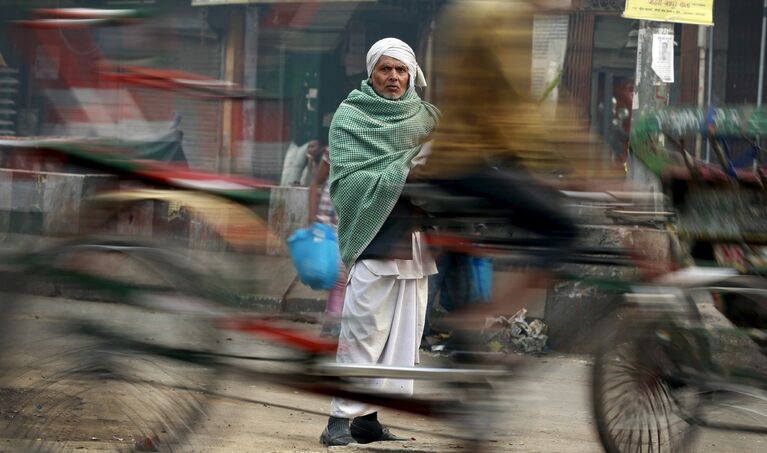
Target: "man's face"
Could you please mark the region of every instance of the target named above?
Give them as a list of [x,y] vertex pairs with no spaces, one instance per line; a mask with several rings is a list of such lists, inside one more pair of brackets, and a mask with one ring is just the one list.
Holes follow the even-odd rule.
[[371,74],[370,79],[371,84],[375,92],[379,95],[390,100],[397,100],[403,96],[409,85],[409,75],[407,66],[400,61],[394,58],[386,56],[382,56],[376,64]]
[[307,149],[307,154],[314,156],[318,153],[319,149],[319,141],[317,140],[312,140],[308,142]]

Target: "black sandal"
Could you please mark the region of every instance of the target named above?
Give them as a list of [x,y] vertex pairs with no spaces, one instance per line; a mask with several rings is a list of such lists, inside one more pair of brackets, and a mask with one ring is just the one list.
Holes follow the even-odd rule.
[[350,434],[346,433],[341,433],[334,436],[330,435],[326,427],[320,437],[320,443],[324,446],[328,447],[337,446],[345,446],[355,442],[355,440]]
[[351,435],[357,443],[365,444],[382,441],[406,441],[410,439],[398,436],[390,432],[388,428],[382,425],[376,420],[363,419],[361,416],[353,420],[350,427]]

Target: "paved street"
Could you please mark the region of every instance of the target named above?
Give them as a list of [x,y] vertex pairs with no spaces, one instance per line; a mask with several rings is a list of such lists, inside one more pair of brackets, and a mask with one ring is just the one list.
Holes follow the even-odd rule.
[[[551,357],[540,359],[530,359],[530,364],[548,375],[542,380],[533,373],[529,373],[509,387],[501,396],[510,413],[498,415],[497,425],[493,432],[491,444],[494,451],[547,452],[592,452],[600,450],[592,430],[586,399],[588,363],[577,357]],[[207,434],[199,437],[198,451],[286,452],[290,451],[313,452],[327,451],[316,441],[325,422],[328,398],[308,398],[304,395],[269,386],[233,384],[224,392],[242,396],[252,401],[222,398],[217,401],[210,421],[206,426]],[[453,432],[456,428],[425,419],[391,411],[382,411],[381,419],[391,425],[394,432],[416,439],[406,443],[374,444],[367,446],[352,446],[333,449],[340,451],[392,451],[425,452],[464,451],[459,442],[442,436]],[[221,437],[226,438],[226,443],[209,450],[205,444]],[[430,390],[422,383],[416,390],[424,393]]]
[[[508,389],[502,396],[508,412],[500,416],[492,437],[492,451],[506,452],[589,453],[602,451],[594,431],[589,408],[589,362],[580,357],[552,355],[548,357],[527,359],[530,368],[509,384]],[[327,409],[328,399],[316,398],[274,387],[231,382],[223,391],[234,398],[218,398],[204,432],[193,440],[194,452],[324,452],[317,439],[326,419],[323,411]],[[335,447],[334,451],[364,452],[368,451],[423,452],[467,451],[457,442],[440,436],[455,429],[428,420],[390,411],[384,411],[381,419],[397,427],[395,432],[416,439],[408,443],[374,444],[363,446]],[[767,439],[759,436],[725,433],[707,433],[698,440],[694,452],[724,452],[762,451],[767,445]]]
[[[526,357],[519,373],[499,393],[498,404],[506,410],[496,415],[490,443],[494,451],[583,453],[600,451],[589,409],[589,381],[590,361],[583,357],[551,354],[544,357]],[[329,398],[312,396],[277,386],[245,381],[233,376],[224,376],[208,387],[215,394],[196,432],[181,452],[321,452],[327,450],[319,445],[318,438],[326,420]],[[57,426],[71,423],[67,432],[75,433],[78,441],[70,443],[64,451],[110,451],[110,440],[127,439],[132,435],[131,417],[122,418],[112,402],[125,395],[126,387],[102,388],[97,392],[78,392],[79,402],[70,406],[56,398],[56,387],[48,386],[47,395],[33,401],[38,411],[26,420],[14,405],[12,395],[3,392],[0,408],[3,422],[25,420],[25,427],[34,427],[52,440],[64,431]],[[125,329],[137,324],[138,318],[129,313],[120,314],[114,306],[51,298],[37,298],[25,301],[24,308],[11,313],[16,327],[14,337],[4,336],[3,341],[27,346],[16,359],[37,369],[23,374],[24,383],[46,376],[46,367],[65,357],[62,351],[84,346],[59,329],[64,316],[118,320]],[[392,425],[394,432],[413,438],[410,442],[339,447],[335,451],[375,451],[430,452],[468,451],[450,436],[458,427],[387,410],[382,412],[382,420]],[[706,433],[699,439],[695,451],[739,452],[764,450],[767,439],[744,434]],[[171,385],[194,385],[207,376],[193,367],[173,367],[155,360],[148,365],[132,360],[130,369]],[[219,341],[229,352],[244,353],[274,351],[249,337],[226,334]],[[183,338],[182,330],[172,331],[158,314],[142,321],[141,330],[161,341],[166,337]],[[161,397],[178,398],[178,393],[170,392],[154,398],[145,408],[136,408],[134,413],[149,418],[153,411],[175,414],[168,408],[162,408]],[[85,401],[104,412],[102,417],[76,416]],[[22,451],[12,441],[0,438],[0,452]],[[423,394],[436,391],[432,386],[419,381],[416,392]],[[200,339],[180,342],[198,346],[204,337],[200,331]],[[424,355],[424,363],[435,362],[434,356]]]

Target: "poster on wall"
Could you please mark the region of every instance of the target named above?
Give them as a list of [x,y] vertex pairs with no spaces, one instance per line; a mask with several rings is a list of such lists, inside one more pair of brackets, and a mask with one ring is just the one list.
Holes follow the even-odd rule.
[[653,21],[679,23],[713,26],[713,6],[714,0],[626,0],[626,5],[624,10],[623,17],[633,19],[640,19]]
[[652,68],[662,83],[674,83],[674,36],[667,34],[654,34],[652,48]]

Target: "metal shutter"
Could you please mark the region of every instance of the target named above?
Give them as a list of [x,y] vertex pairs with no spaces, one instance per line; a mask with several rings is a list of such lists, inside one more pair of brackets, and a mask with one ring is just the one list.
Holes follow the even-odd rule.
[[[188,161],[192,168],[211,171],[219,171],[219,159],[221,144],[221,127],[222,103],[218,101],[205,101],[195,100],[174,95],[173,102],[173,109],[182,115],[181,129],[184,133],[183,147]],[[221,78],[223,53],[221,43],[217,38],[194,36],[177,36],[177,51],[173,54],[168,66],[172,68],[191,72],[215,78]]]

